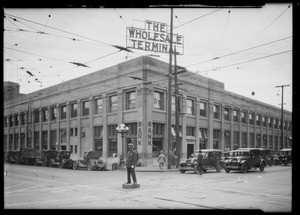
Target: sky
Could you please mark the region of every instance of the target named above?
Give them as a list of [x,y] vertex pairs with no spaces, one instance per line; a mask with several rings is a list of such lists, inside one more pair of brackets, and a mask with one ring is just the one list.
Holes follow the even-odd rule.
[[[117,64],[144,55],[151,55],[158,59],[168,63],[170,56],[166,53],[153,52],[136,49],[129,49],[134,52],[121,51],[114,45],[126,48],[126,27],[145,28],[145,20],[164,23],[170,28],[171,8],[56,8],[22,9],[4,8],[4,67],[3,80],[15,82],[20,84],[20,93],[26,94],[58,84]],[[260,8],[173,8],[173,33],[183,36],[183,54],[177,56],[177,65],[182,66],[194,73],[223,82],[225,86],[225,90],[281,108],[281,88],[275,86],[288,85],[284,90],[284,109],[292,112],[292,56],[293,52],[292,47],[293,23],[292,4],[267,4]],[[89,67],[78,66],[70,62],[81,63]]]

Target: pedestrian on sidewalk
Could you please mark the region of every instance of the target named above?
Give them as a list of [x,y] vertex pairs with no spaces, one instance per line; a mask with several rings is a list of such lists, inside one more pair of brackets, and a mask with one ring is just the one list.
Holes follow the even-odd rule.
[[166,157],[163,153],[163,149],[162,151],[161,149],[160,154],[158,157],[157,163],[158,162],[159,163],[159,167],[161,171],[161,172],[165,172],[164,171],[163,167],[166,161]]
[[118,165],[119,165],[120,162],[119,158],[116,153],[113,153],[113,157],[112,170],[116,170]]
[[137,184],[137,181],[135,171],[135,164],[136,166],[138,156],[136,151],[133,151],[133,147],[134,145],[133,143],[129,143],[128,145],[129,149],[126,159],[125,165],[127,169],[127,182],[124,184],[131,184],[131,178],[132,176],[133,184]]
[[199,154],[197,160],[198,169],[199,171],[199,175],[202,175],[203,171],[203,157],[200,149]]

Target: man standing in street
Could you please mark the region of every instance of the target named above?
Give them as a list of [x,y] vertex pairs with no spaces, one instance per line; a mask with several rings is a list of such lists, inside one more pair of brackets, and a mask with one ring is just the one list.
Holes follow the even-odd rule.
[[127,169],[127,183],[124,184],[131,184],[131,177],[132,175],[133,184],[135,184],[136,186],[137,183],[135,171],[135,164],[136,166],[138,156],[136,151],[133,151],[133,143],[129,143],[128,145],[129,149],[126,159],[125,165]]
[[166,161],[166,157],[163,153],[163,149],[162,151],[161,149],[160,154],[158,157],[157,163],[158,162],[159,163],[159,167],[162,173],[164,171],[163,168],[164,164]]
[[200,149],[199,154],[197,160],[198,169],[199,171],[199,175],[202,175],[203,171],[203,157]]

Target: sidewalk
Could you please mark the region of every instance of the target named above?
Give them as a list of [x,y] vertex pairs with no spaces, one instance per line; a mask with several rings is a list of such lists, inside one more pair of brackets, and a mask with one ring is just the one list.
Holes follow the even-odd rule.
[[[160,172],[162,171],[158,168],[160,167],[135,167],[135,171],[138,172]],[[174,168],[168,169],[166,168],[168,167],[164,167],[164,171],[167,172],[177,172],[179,171],[178,168],[172,167]]]

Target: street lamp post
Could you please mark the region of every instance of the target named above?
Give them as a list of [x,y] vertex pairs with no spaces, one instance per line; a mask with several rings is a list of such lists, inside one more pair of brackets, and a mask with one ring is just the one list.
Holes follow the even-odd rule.
[[124,139],[123,141],[124,137],[124,134],[128,132],[129,131],[129,127],[125,126],[125,124],[121,123],[123,124],[120,124],[117,128],[116,126],[116,130],[119,131],[117,132],[121,134],[122,142],[122,156],[123,160],[125,158],[124,155],[124,148],[125,150]]

